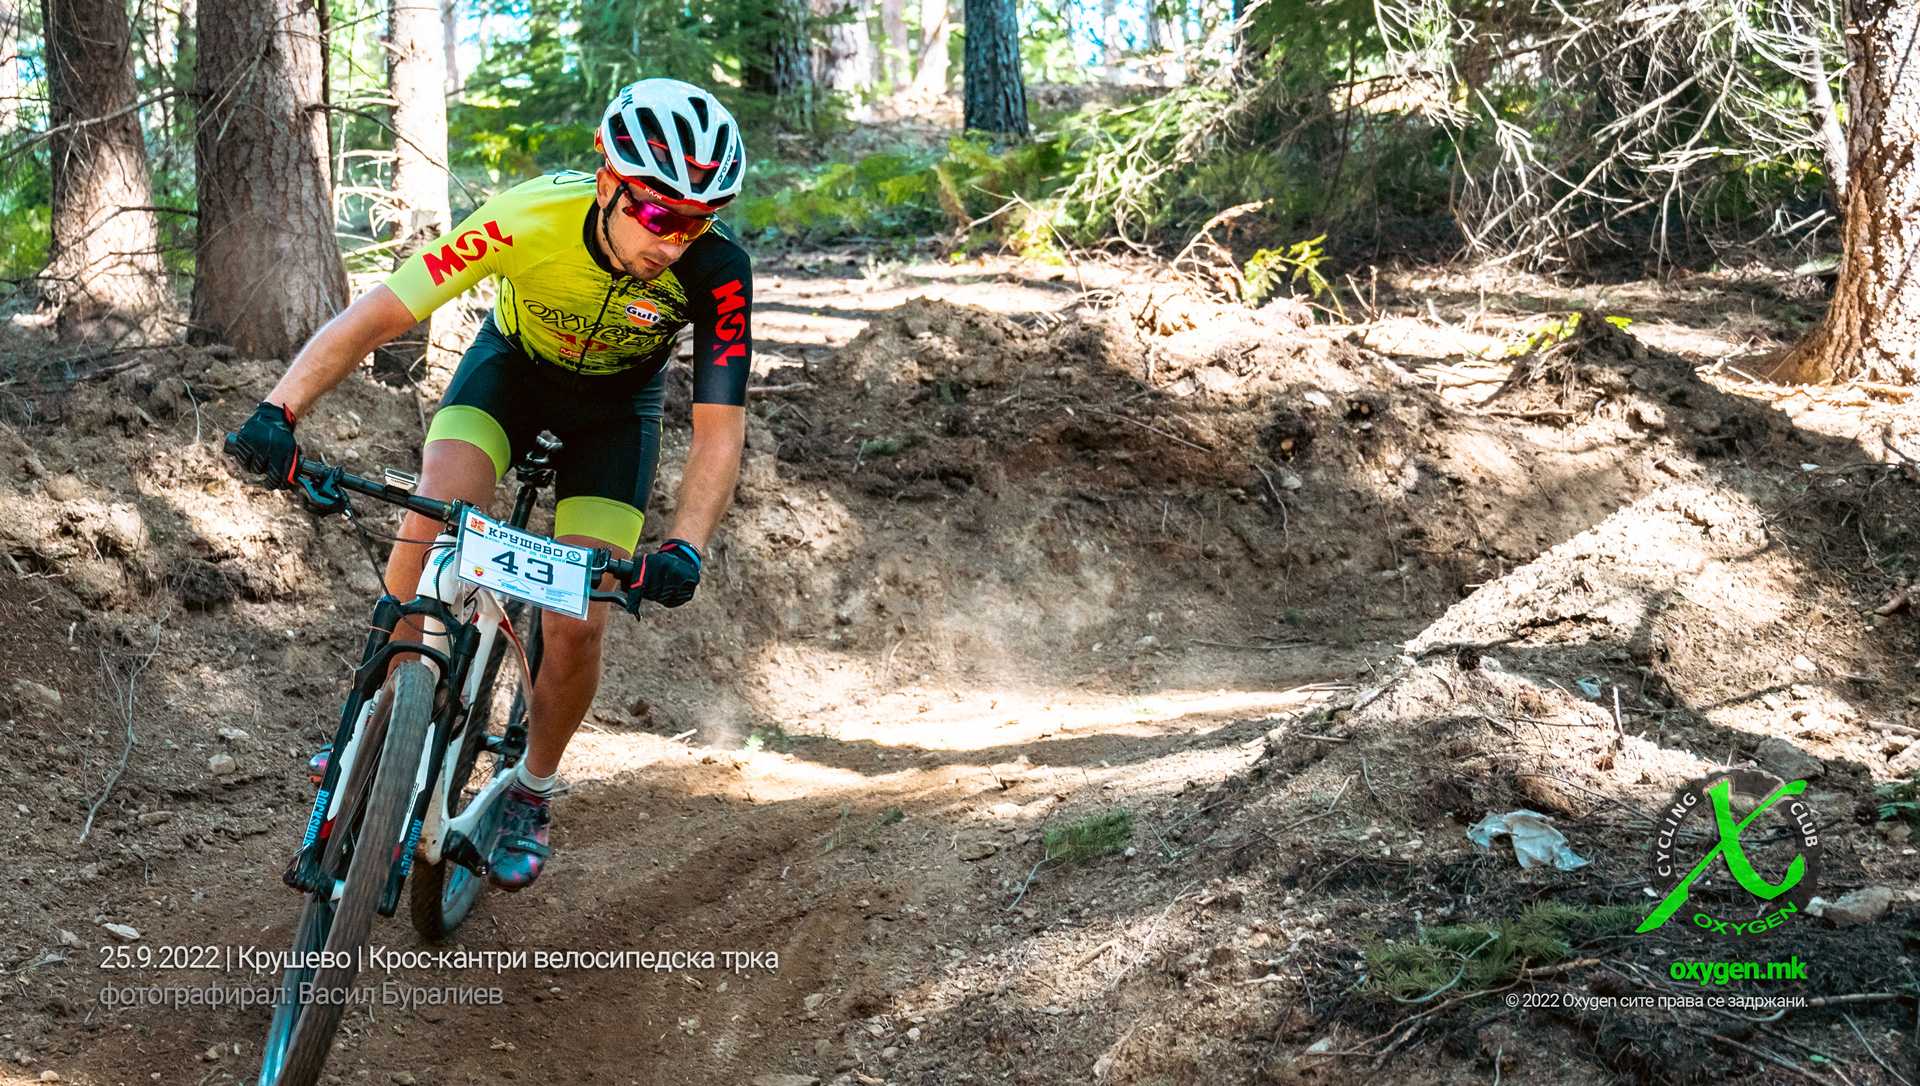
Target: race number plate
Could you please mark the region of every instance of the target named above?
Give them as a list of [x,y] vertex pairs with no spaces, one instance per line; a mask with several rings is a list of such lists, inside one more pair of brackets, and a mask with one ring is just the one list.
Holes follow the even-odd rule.
[[464,515],[459,538],[458,570],[461,580],[552,610],[584,618],[587,613],[591,550],[523,532],[468,509]]

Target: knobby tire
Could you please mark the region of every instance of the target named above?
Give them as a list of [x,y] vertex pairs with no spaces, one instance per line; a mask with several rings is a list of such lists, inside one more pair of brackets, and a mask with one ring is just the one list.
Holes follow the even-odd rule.
[[[349,992],[357,973],[358,953],[367,941],[408,819],[413,785],[430,728],[436,685],[434,674],[424,663],[409,661],[396,666],[388,681],[391,707],[377,769],[360,823],[341,896],[335,904],[324,950],[344,956],[345,965],[314,970],[312,982],[314,991]],[[332,1001],[300,1007],[276,1086],[315,1086],[347,1006]]]

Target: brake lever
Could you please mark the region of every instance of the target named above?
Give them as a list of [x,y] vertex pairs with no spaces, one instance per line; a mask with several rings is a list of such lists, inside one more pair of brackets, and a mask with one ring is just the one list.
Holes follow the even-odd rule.
[[318,479],[304,476],[299,479],[299,497],[302,504],[311,513],[320,517],[347,513],[350,507],[348,498],[338,485],[343,468],[329,467]]

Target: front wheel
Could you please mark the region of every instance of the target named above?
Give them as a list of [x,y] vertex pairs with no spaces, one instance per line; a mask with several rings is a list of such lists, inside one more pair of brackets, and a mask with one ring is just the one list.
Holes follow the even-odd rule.
[[[431,722],[436,683],[433,672],[415,660],[397,665],[388,679],[390,709],[377,772],[366,799],[363,816],[335,830],[353,835],[341,894],[329,905],[310,899],[300,932],[308,934],[308,915],[320,908],[331,913],[330,922],[314,917],[326,927],[322,965],[312,971],[309,990],[316,998],[308,1005],[293,1004],[284,1047],[276,1048],[277,1035],[269,1038],[269,1052],[279,1058],[278,1076],[271,1079],[263,1066],[262,1086],[312,1086],[317,1082],[351,993],[360,951],[368,937],[393,864],[399,857],[411,805],[412,792]],[[273,1022],[277,1030],[284,1026],[281,1011],[277,1008]],[[296,981],[291,971],[282,986]]]
[[[445,796],[444,817],[451,819],[463,813],[494,778],[512,767],[497,751],[512,725],[524,725],[526,707],[522,683],[517,680],[517,668],[507,668],[512,678],[503,686],[498,681],[511,645],[504,632],[494,640],[471,706],[453,771],[437,784]],[[438,864],[416,859],[409,881],[409,912],[414,928],[426,941],[444,942],[463,921],[486,880],[444,853]],[[499,831],[497,806],[477,823],[471,842],[484,858]],[[509,623],[522,611],[518,600],[505,605]]]

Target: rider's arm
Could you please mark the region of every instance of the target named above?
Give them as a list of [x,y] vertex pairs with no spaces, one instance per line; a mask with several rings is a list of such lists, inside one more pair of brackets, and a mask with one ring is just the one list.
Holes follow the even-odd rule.
[[287,408],[295,418],[304,418],[313,404],[348,376],[369,353],[414,327],[418,319],[384,284],[363,295],[326,324],[302,349],[294,362],[267,397],[267,402]]
[[746,389],[751,365],[750,317],[752,293],[751,266],[744,252],[730,244],[717,248],[716,270],[701,276],[709,286],[689,291],[689,313],[694,331],[693,437],[682,480],[671,538],[683,539],[703,551],[730,503],[738,477],[745,436]]
[[674,525],[669,537],[684,540],[705,552],[711,537],[730,504],[738,478],[745,433],[745,408],[728,405],[695,403],[692,407],[693,435],[676,504]]

